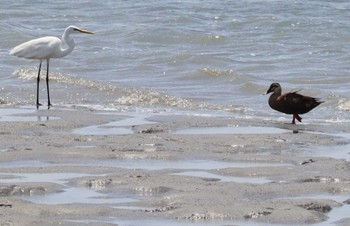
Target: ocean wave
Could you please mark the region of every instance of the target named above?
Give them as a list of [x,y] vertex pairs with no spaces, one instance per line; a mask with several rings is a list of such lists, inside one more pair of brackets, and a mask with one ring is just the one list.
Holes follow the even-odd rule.
[[205,75],[218,77],[221,76],[230,76],[234,75],[234,71],[232,70],[221,70],[208,67],[204,67],[204,68],[199,69],[199,71],[205,74]]
[[336,118],[326,119],[325,122],[330,123],[336,124],[349,123],[350,121],[350,119],[346,118],[334,117]]
[[[229,112],[240,111],[240,112],[245,110],[245,108],[241,106],[215,104],[211,103],[197,103],[189,98],[173,96],[161,91],[159,91],[147,88],[137,87],[121,87],[116,84],[101,82],[57,72],[50,72],[50,81],[62,85],[75,87],[74,89],[70,88],[65,89],[61,94],[63,99],[70,92],[74,94],[78,92],[89,94],[88,98],[95,98],[101,104],[107,108],[113,105],[117,106],[119,105],[128,106],[155,107],[178,108],[192,110],[200,109],[201,110],[217,110]],[[16,76],[21,80],[35,80],[37,76],[37,67],[24,67],[26,68],[21,68],[14,71],[13,75]],[[225,72],[219,72],[211,71],[210,73],[219,73],[229,74],[234,73],[229,71]],[[47,71],[43,70],[41,76],[44,80]],[[86,101],[87,97],[85,96],[79,101],[83,102]],[[66,103],[70,103],[72,100],[66,100]],[[78,98],[76,94],[74,98]],[[92,94],[96,97],[91,97]],[[64,99],[62,104],[65,104]]]
[[337,109],[341,111],[349,112],[350,110],[350,101],[349,99],[341,98],[338,102],[338,104]]
[[155,105],[176,107],[183,108],[194,108],[195,104],[191,101],[186,99],[172,96],[157,91],[151,90],[142,90],[134,88],[129,88],[131,89],[125,89],[124,92],[126,94],[116,100],[115,99],[115,103],[123,105]]
[[37,67],[23,67],[25,68],[20,68],[15,70],[12,74],[12,75],[16,76],[21,80],[31,80],[37,77],[38,69]]
[[[110,84],[105,84],[100,82],[87,79],[79,77],[77,77],[65,74],[58,72],[50,72],[49,78],[51,83],[52,82],[56,82],[62,84],[73,86],[78,86],[90,89],[93,89],[108,93],[113,92],[117,92],[123,89],[119,88]],[[38,68],[36,67],[29,67],[27,68],[21,68],[14,71],[13,75],[17,76],[19,80],[32,80],[37,78],[37,74]],[[41,71],[41,79],[45,79],[46,75],[46,71],[45,69]]]

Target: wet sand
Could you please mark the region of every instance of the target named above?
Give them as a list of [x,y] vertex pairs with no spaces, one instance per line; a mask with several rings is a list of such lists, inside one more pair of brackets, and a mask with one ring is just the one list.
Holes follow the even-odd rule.
[[276,121],[260,121],[229,116],[216,116],[159,112],[141,114],[101,112],[85,108],[71,107],[37,111],[33,108],[0,108],[1,129],[0,164],[0,225],[189,225],[308,225],[350,225],[350,197],[350,148],[350,126],[345,124],[308,124],[292,125]]

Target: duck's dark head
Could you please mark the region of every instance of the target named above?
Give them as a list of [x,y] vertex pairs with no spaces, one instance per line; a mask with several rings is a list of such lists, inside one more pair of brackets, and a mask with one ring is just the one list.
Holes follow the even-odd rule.
[[274,93],[281,93],[282,91],[281,87],[279,83],[273,83],[269,86],[271,87],[267,90],[266,94],[273,92]]

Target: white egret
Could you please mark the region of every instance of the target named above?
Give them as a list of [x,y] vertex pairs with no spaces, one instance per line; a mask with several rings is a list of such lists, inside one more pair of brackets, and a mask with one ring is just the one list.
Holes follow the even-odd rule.
[[65,56],[72,52],[75,46],[75,42],[69,35],[73,33],[78,33],[93,34],[93,32],[81,29],[75,26],[68,26],[65,30],[62,36],[62,39],[52,36],[48,36],[31,40],[21,44],[13,48],[9,54],[28,59],[39,59],[40,61],[38,72],[37,83],[37,96],[36,105],[38,109],[41,104],[39,102],[39,87],[41,66],[44,59],[47,63],[46,84],[47,86],[48,106],[49,109],[51,105],[49,91],[49,63],[51,58],[60,58]]

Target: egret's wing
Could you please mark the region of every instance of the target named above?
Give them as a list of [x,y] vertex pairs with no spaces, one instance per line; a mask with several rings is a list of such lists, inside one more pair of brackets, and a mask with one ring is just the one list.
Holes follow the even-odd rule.
[[61,41],[59,38],[51,36],[46,36],[48,37],[44,37],[36,39],[31,40],[21,44],[13,48],[10,52],[11,56],[12,55],[29,59],[45,59],[50,58],[52,54],[56,52],[60,47],[61,45]]

